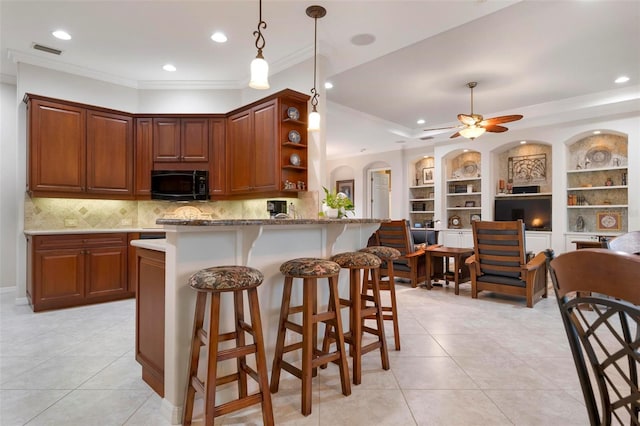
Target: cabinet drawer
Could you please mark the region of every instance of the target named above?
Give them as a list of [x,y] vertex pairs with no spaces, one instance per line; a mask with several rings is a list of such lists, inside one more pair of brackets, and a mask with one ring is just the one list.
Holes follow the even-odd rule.
[[126,246],[127,242],[127,233],[107,233],[105,234],[75,234],[53,235],[42,235],[33,237],[33,242],[35,250],[41,250],[65,248],[91,247],[104,246]]

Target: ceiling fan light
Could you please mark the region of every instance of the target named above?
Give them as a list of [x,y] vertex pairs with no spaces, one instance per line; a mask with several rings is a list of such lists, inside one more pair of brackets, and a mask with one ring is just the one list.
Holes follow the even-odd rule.
[[470,126],[468,127],[463,129],[459,131],[459,134],[464,137],[472,140],[480,136],[485,133],[486,129],[482,127]]
[[268,70],[269,66],[265,59],[259,54],[251,63],[251,77],[249,85],[251,88],[264,90],[269,88],[268,75]]

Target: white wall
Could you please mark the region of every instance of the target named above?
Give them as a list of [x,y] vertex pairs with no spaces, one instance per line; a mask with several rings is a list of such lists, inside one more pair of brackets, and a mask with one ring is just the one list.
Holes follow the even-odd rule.
[[17,183],[17,146],[16,142],[17,132],[16,85],[1,83],[0,88],[0,189],[0,247],[0,289],[15,286],[17,282],[16,267],[16,253],[17,239],[22,235],[22,230],[19,225],[18,214],[15,201],[23,194]]

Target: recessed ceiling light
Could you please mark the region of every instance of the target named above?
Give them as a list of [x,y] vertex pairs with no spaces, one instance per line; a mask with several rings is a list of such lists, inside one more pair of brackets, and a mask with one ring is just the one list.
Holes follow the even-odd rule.
[[464,149],[463,152],[465,152],[465,153],[469,151],[469,149]]
[[332,83],[327,81],[324,85],[325,89],[332,89],[334,87]]
[[166,64],[163,66],[163,70],[170,72],[175,72],[177,69],[174,65],[170,64]]
[[228,39],[226,35],[222,32],[216,31],[218,32],[214,32],[211,36],[211,38],[214,42],[221,43],[225,43]]
[[425,123],[425,120],[423,119],[419,119],[416,121],[418,122],[416,123],[421,125]]
[[52,35],[57,38],[61,40],[70,40],[72,37],[66,31],[62,30],[57,30],[52,32]]
[[616,77],[615,83],[617,83],[619,84],[628,82],[631,79],[627,76],[621,76],[617,78]]
[[592,134],[596,135],[601,134],[601,131],[597,130],[592,132],[594,133]]
[[350,39],[351,43],[357,46],[363,46],[372,44],[376,39],[375,35],[365,33],[363,34],[359,34],[354,36]]
[[521,141],[520,140],[520,144],[525,144],[528,142],[525,140]]

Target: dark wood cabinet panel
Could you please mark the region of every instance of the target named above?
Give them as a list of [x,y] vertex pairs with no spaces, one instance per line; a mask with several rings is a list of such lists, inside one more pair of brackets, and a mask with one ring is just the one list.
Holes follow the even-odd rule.
[[253,129],[253,115],[251,110],[240,112],[229,117],[227,121],[227,163],[228,193],[232,194],[245,193],[251,191],[252,183],[251,168],[252,157]]
[[209,158],[209,126],[207,118],[155,118],[153,121],[153,162],[168,162],[172,163],[185,162],[207,162]]
[[226,194],[226,122],[224,118],[219,118],[209,120],[210,129],[211,147],[211,158],[209,162],[209,174],[210,196],[222,196]]
[[106,296],[113,294],[123,293],[127,291],[127,246],[120,246],[118,247],[95,248],[85,249],[86,263],[86,281],[85,294],[87,298],[92,298]]
[[253,121],[254,126],[253,133],[254,146],[253,147],[253,174],[254,178],[253,189],[257,191],[275,191],[279,189],[279,175],[278,171],[279,165],[278,159],[279,153],[278,129],[277,124],[279,118],[277,114],[276,99],[252,109],[254,118]]
[[133,195],[133,119],[129,116],[112,114],[98,111],[87,110],[87,191],[93,193],[129,195]]
[[28,238],[28,255],[27,264],[30,269],[27,274],[28,297],[35,311],[68,307],[103,301],[114,300],[134,296],[127,288],[127,233],[114,233],[112,234],[76,234],[35,236]]
[[183,118],[181,121],[181,161],[186,162],[205,162],[209,161],[209,120],[205,118]]
[[151,118],[137,118],[135,121],[135,162],[134,166],[135,170],[135,174],[134,185],[136,198],[150,198],[151,188],[151,171],[153,167],[153,122]]
[[85,158],[86,134],[85,123],[86,111],[82,108],[44,100],[34,99],[28,103],[28,136],[30,144],[29,161],[29,190],[36,192],[55,192],[82,193],[85,189]]
[[146,249],[138,247],[136,251],[136,335],[136,360],[142,365],[142,377],[160,396],[164,396],[164,363],[165,297],[165,253]]

